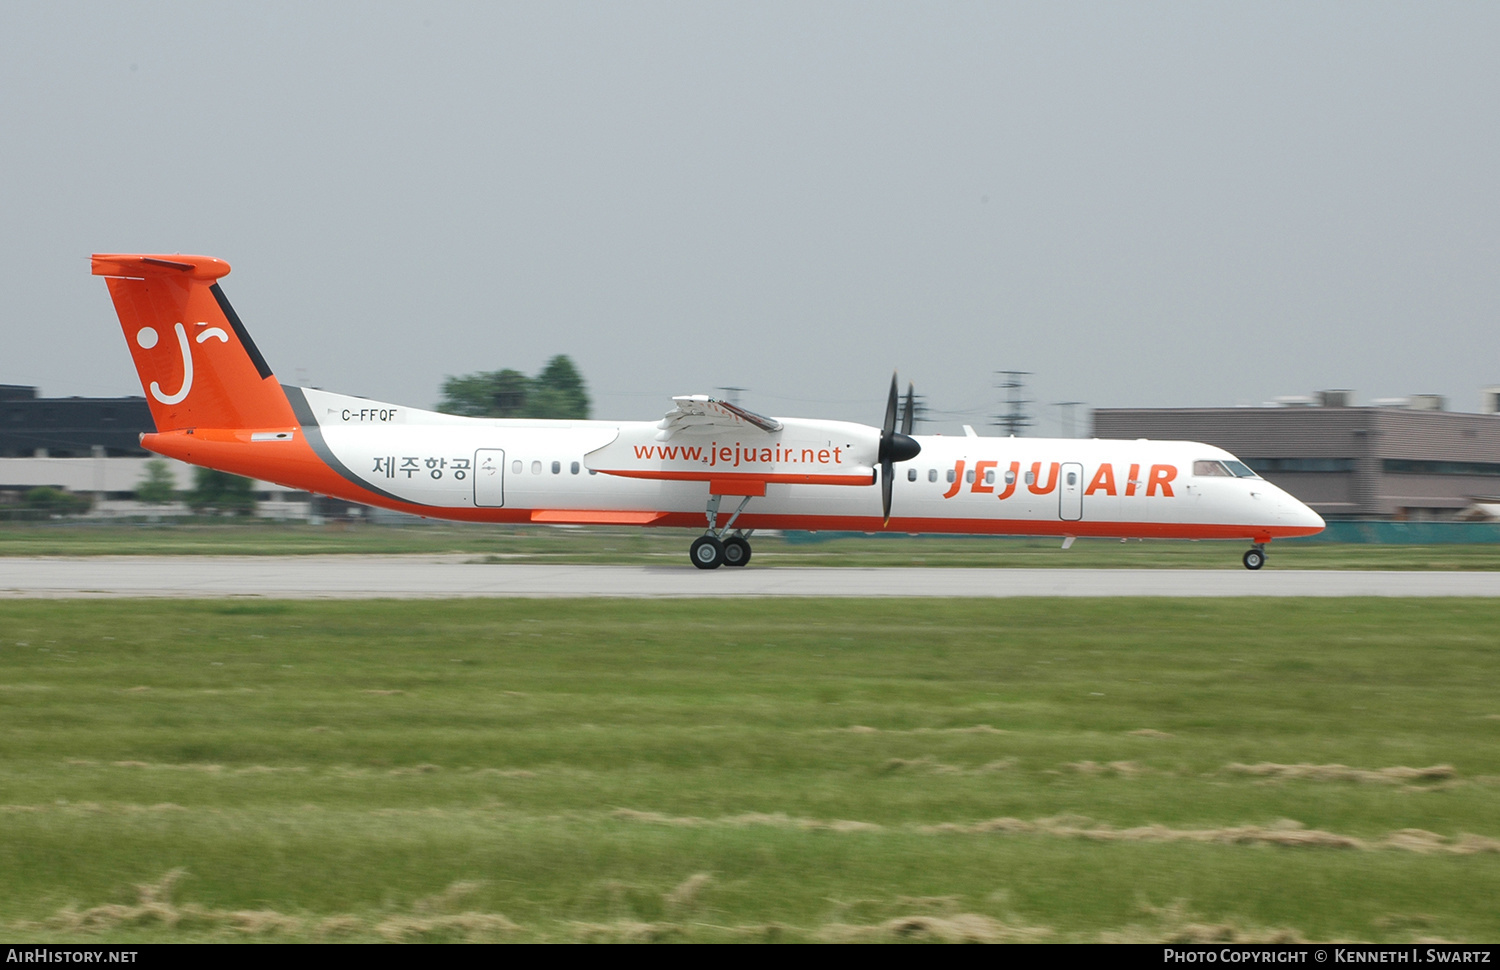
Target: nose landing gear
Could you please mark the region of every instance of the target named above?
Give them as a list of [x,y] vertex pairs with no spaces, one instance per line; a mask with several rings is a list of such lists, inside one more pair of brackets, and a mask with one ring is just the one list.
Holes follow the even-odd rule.
[[1263,543],[1254,543],[1252,548],[1244,553],[1242,560],[1244,567],[1252,571],[1261,569],[1264,565],[1266,560],[1265,547]]

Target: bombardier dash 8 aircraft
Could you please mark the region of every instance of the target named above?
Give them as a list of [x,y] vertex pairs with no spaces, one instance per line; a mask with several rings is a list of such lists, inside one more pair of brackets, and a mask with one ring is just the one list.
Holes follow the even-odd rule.
[[1221,449],[1192,442],[913,436],[911,390],[897,431],[898,389],[893,376],[883,427],[838,421],[767,417],[703,395],[674,397],[675,407],[658,422],[525,420],[460,417],[279,383],[216,282],[231,270],[222,259],[185,255],[95,254],[91,271],[105,277],[157,429],[141,438],[143,448],[179,460],[329,496],[428,517],[484,522],[702,527],[688,554],[696,567],[743,566],[751,559],[750,536],[758,529],[1053,536],[1067,548],[1076,537],[1238,539],[1253,543],[1242,563],[1259,570],[1272,538],[1315,534],[1325,526],[1317,514]]

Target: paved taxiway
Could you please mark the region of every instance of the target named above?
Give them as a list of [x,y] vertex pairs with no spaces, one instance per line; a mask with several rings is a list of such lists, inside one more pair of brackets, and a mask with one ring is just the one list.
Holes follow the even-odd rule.
[[0,598],[188,597],[355,598],[550,597],[627,597],[631,598],[836,596],[995,597],[1034,596],[1500,596],[1500,572],[1391,572],[1266,570],[1254,573],[1239,569],[1209,570],[1123,569],[757,568],[698,571],[688,564],[655,566],[486,564],[464,556],[142,557],[0,558]]

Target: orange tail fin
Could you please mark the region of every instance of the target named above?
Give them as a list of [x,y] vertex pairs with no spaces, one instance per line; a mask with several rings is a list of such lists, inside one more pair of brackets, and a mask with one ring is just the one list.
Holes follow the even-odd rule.
[[283,391],[216,282],[231,270],[225,261],[201,256],[125,254],[95,254],[92,259],[92,274],[105,277],[158,432],[200,428],[291,428],[298,424]]

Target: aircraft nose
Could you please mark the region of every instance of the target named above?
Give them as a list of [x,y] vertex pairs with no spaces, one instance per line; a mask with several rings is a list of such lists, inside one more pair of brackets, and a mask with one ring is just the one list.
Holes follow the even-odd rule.
[[1320,515],[1305,504],[1290,495],[1285,495],[1281,505],[1281,512],[1282,518],[1299,527],[1321,530],[1326,527],[1326,523]]
[[1320,515],[1295,497],[1280,488],[1272,486],[1276,518],[1283,524],[1308,529],[1321,530],[1326,527],[1326,523]]

